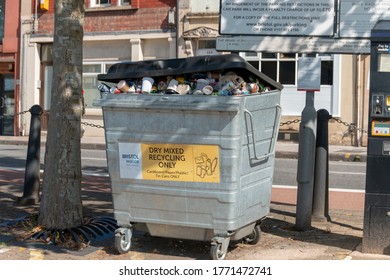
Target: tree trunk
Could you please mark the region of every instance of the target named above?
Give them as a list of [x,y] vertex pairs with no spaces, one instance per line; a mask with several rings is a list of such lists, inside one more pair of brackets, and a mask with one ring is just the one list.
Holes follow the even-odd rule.
[[82,54],[84,9],[84,0],[55,0],[54,38],[53,49],[53,78],[51,104],[46,145],[45,164],[39,218],[39,224],[49,229],[65,229],[83,224],[83,216],[81,194],[81,153],[80,142],[82,103]]

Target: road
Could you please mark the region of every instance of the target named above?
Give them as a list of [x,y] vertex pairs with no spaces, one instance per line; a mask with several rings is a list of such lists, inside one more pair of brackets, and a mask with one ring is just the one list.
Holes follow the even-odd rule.
[[[0,145],[0,169],[5,168],[19,170],[24,170],[25,168],[27,153],[27,146],[21,145]],[[106,156],[105,150],[84,150],[83,148],[82,153],[82,164],[83,174],[89,175],[102,176],[108,176]],[[41,165],[41,169],[43,169],[44,155],[45,150],[42,146],[41,151],[40,159]]]
[[[328,201],[329,209],[349,210],[360,211],[364,210],[364,198],[366,163],[364,162],[353,162],[331,161],[329,163],[329,197]],[[297,203],[297,183],[296,179],[297,167],[297,160],[291,159],[284,159],[280,158],[275,160],[275,167],[273,183],[272,197],[272,201],[279,203],[294,205]]]
[[[365,162],[352,162],[330,161],[329,164],[329,188],[333,189],[356,190],[364,190],[365,186],[366,164]],[[293,159],[276,159],[275,164],[274,180],[273,181],[274,185],[283,186],[296,186],[297,160]]]
[[[349,162],[331,161],[329,164],[329,205],[330,209],[339,209],[362,210],[364,205],[365,171],[365,163],[361,162]],[[275,162],[272,196],[272,201],[282,203],[294,205],[297,201],[297,183],[296,179],[297,167],[297,159],[289,159],[277,158]],[[82,149],[82,171],[86,184],[90,185],[97,181],[102,185],[109,186],[106,156],[105,150],[88,150]],[[0,171],[5,170],[9,172],[17,172],[22,179],[25,168],[25,164],[27,152],[27,147],[23,145],[0,145]],[[41,164],[44,161],[44,146],[41,149]],[[40,168],[43,170],[43,163]]]
[[[265,242],[245,250],[240,246],[228,254],[230,259],[255,259],[263,257],[269,259],[276,252],[280,254],[280,258],[315,258],[303,254],[302,248],[308,252],[315,252],[310,245],[298,243],[294,247],[296,236],[291,235],[290,226],[294,224],[294,218],[296,198],[296,180],[297,160],[289,159],[276,159],[274,186],[272,190],[272,198],[271,211],[269,217],[270,224],[264,224],[266,231]],[[353,244],[352,248],[357,248],[355,243],[346,241],[346,237],[356,239],[355,234],[361,235],[362,213],[364,198],[364,163],[330,162],[330,173],[331,189],[339,188],[338,191],[331,191],[329,195],[329,210],[348,210],[330,213],[335,223],[320,223],[326,226],[322,230],[308,231],[308,236],[300,239],[305,240],[314,240],[320,244],[321,250],[325,250],[326,254],[333,254],[334,250],[327,245],[330,244],[337,249],[336,256],[340,254],[340,247],[335,245],[335,240],[342,238],[341,243],[344,249],[346,244]],[[84,215],[105,216],[112,213],[113,207],[111,199],[109,182],[106,165],[106,155],[104,150],[82,150],[83,188],[83,195]],[[134,240],[134,246],[129,255],[112,255],[112,249],[99,250],[97,255],[91,254],[89,258],[130,259],[152,259],[165,258],[188,256],[198,259],[207,258],[208,247],[201,243],[176,241],[162,242],[160,238],[155,238],[139,233]],[[23,175],[27,150],[27,146],[7,145],[0,145],[0,183],[4,195],[0,203],[7,218],[13,218],[25,215],[25,207],[15,207],[15,201],[20,193],[20,188],[23,184]],[[17,247],[13,250],[26,259],[25,254],[30,254],[29,250],[21,250]],[[61,257],[54,255],[45,252],[41,254],[46,259]],[[346,213],[346,218],[341,218],[340,213]],[[288,252],[294,252],[294,257],[289,257]],[[42,148],[41,163],[44,158],[44,152]],[[67,253],[66,258],[74,258]],[[280,238],[286,234],[288,238]],[[0,258],[8,256],[0,254]],[[326,232],[320,236],[315,235]],[[174,248],[178,253],[172,252]],[[60,256],[64,259],[64,253]],[[109,248],[113,243],[109,243]]]
[[[366,166],[364,162],[329,162],[329,186],[331,189],[354,190],[358,190],[363,191],[365,187],[365,170]],[[86,150],[82,149],[82,167],[84,175],[97,176],[108,176],[106,157],[106,152],[103,150]],[[9,168],[19,170],[25,169],[25,163],[27,151],[27,147],[22,145],[0,145],[0,168]],[[297,186],[296,178],[297,166],[297,159],[289,159],[277,158],[275,162],[274,179],[273,184],[280,187],[286,186],[291,187]],[[44,147],[41,150],[41,164],[44,160]],[[41,168],[43,169],[43,164]]]

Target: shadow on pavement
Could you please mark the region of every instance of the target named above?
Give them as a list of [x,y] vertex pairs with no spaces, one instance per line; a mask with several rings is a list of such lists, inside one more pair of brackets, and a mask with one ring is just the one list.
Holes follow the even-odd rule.
[[[155,237],[143,232],[135,231],[133,233],[131,248],[129,254],[129,259],[143,259],[145,258],[150,260],[165,259],[179,259],[183,257],[198,260],[210,260],[210,241],[202,241],[186,240],[167,238],[159,237]],[[111,255],[113,258],[126,259],[126,254],[123,255],[119,254],[115,247],[113,238],[106,240],[103,250],[106,254]]]
[[[317,244],[327,246],[336,247],[349,250],[355,250],[362,240],[362,228],[354,223],[360,223],[360,217],[353,218],[358,220],[357,222],[352,219],[350,224],[348,220],[351,216],[339,214],[336,215],[336,220],[321,222],[312,222],[312,226],[306,231],[298,231],[294,229],[295,225],[295,213],[291,212],[291,209],[284,210],[282,209],[271,209],[270,215],[262,221],[262,231],[270,234],[289,239]],[[277,208],[281,208],[280,204]]]
[[[264,219],[261,228],[264,233],[283,238],[277,242],[287,242],[293,240],[354,251],[361,242],[363,218],[362,213],[330,212],[331,222],[313,222],[311,228],[306,231],[294,231],[295,213],[295,205],[271,202],[271,213]],[[151,259],[164,259],[168,258],[177,259],[183,258],[202,259],[210,259],[210,241],[183,240],[150,236],[149,234],[135,231],[133,236],[131,249],[128,254],[120,255],[115,248],[114,235],[100,241],[91,241],[90,246],[74,252],[62,247],[38,242],[23,241],[17,244],[22,247],[42,249],[57,254],[71,254],[79,256],[86,255],[99,249],[110,259],[140,259],[144,258]],[[23,193],[23,172],[10,170],[2,170],[0,177],[0,199],[1,209],[0,224],[7,219],[14,219],[30,215],[39,211],[39,205],[27,206],[17,205],[17,200]],[[109,177],[83,175],[82,182],[82,195],[84,217],[105,216],[113,216],[113,208]],[[241,248],[240,242],[230,242],[228,257],[231,252]],[[103,169],[93,171],[104,172]],[[260,240],[259,249],[262,246]],[[242,245],[244,249],[246,245]]]
[[27,206],[18,205],[17,200],[21,197],[23,193],[22,191],[23,187],[18,184],[19,183],[12,180],[11,184],[4,185],[0,182],[0,200],[1,210],[0,221],[10,219],[16,219],[22,217],[28,216],[32,213],[37,212],[39,208],[39,205],[25,205]]

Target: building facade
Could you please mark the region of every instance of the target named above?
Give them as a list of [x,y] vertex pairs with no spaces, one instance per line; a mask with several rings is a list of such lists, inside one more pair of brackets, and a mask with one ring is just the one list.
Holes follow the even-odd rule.
[[19,77],[19,57],[20,48],[19,50],[20,35],[19,31],[20,17],[20,5],[19,1],[5,0],[0,0],[0,135],[18,135],[19,131],[15,115],[15,112],[19,112],[19,88],[20,84]]
[[[355,145],[366,145],[367,137],[368,96],[369,62],[369,56],[362,55],[313,54],[321,58],[321,90],[315,93],[315,109],[327,109],[333,118],[329,121],[329,140],[332,144]],[[299,120],[305,104],[306,94],[297,90],[298,59],[302,54],[294,53],[267,53],[243,52],[239,54],[260,71],[284,85],[281,98],[282,114],[282,123],[279,138],[289,140],[298,140],[299,132]],[[220,10],[219,6],[220,0],[205,0],[201,1],[191,0],[180,0],[178,6],[178,35],[179,57],[185,57],[194,55],[211,54],[217,53],[215,40],[218,35]]]
[[[83,121],[102,125],[102,110],[93,106],[93,100],[99,97],[97,75],[106,72],[110,65],[118,62],[187,57],[199,55],[211,55],[219,53],[216,49],[216,42],[219,26],[219,0],[85,0],[85,13],[83,55],[83,85],[86,104],[86,114]],[[367,128],[369,60],[368,56],[358,55],[314,54],[321,58],[321,91],[315,93],[315,109],[327,109],[335,119],[330,120],[329,125],[330,135],[329,139],[331,144],[365,145],[367,136],[363,129]],[[54,0],[21,0],[20,39],[20,80],[14,87],[20,86],[19,111],[28,110],[33,104],[40,104],[46,112],[50,112],[50,100],[52,80],[52,51],[54,15]],[[284,85],[281,102],[283,113],[280,139],[297,139],[299,132],[299,119],[305,104],[305,93],[297,91],[297,67],[300,54],[294,53],[262,53],[247,52],[239,54],[255,67]],[[19,135],[28,134],[29,121],[28,114],[21,114],[14,123]],[[86,127],[85,135],[103,135],[104,130],[93,127]],[[42,125],[45,127],[45,117]]]
[[[175,9],[176,1],[172,0],[85,0],[83,56],[83,84],[86,112],[84,121],[98,125],[102,123],[102,110],[93,106],[93,100],[99,97],[97,75],[106,72],[111,65],[117,62],[172,58],[176,57]],[[50,101],[52,83],[53,61],[52,47],[53,41],[54,15],[54,0],[33,0],[28,1],[22,0],[22,23],[21,34],[22,40],[21,45],[23,50],[21,54],[23,75],[21,79],[23,86],[21,96],[24,101],[22,105],[23,109],[27,109],[36,104],[41,105],[45,112],[42,119],[43,130],[45,129],[50,110]],[[21,134],[28,134],[29,121],[28,116],[21,116],[20,120]],[[104,135],[104,130],[91,127],[86,127],[86,134],[97,135]]]

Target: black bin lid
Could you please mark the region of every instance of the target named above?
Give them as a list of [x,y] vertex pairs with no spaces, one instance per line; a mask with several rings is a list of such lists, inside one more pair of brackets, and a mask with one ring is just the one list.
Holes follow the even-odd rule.
[[213,72],[217,72],[222,75],[231,71],[242,77],[245,81],[249,81],[249,77],[256,77],[260,82],[274,90],[275,89],[280,90],[284,87],[280,83],[275,81],[255,68],[241,57],[235,54],[227,54],[225,55],[195,56],[194,57],[174,59],[156,60],[150,60],[134,62],[129,62],[117,63],[111,66],[106,74],[98,74],[98,80],[108,82],[117,83],[121,80],[127,80],[136,79],[144,77],[153,77],[174,76],[194,73]]

